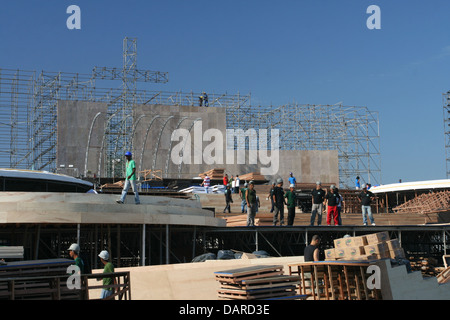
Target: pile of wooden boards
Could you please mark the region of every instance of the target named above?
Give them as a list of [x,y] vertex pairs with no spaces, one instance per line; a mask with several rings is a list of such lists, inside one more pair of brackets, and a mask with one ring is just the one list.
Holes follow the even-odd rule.
[[438,262],[435,258],[431,257],[425,257],[421,256],[417,257],[411,256],[409,258],[411,269],[413,271],[421,271],[423,276],[427,277],[428,276],[437,276],[442,270],[442,268],[437,267],[438,263]]
[[24,256],[24,247],[22,246],[0,246],[0,259],[22,259]]
[[219,169],[215,168],[200,174],[198,175],[203,179],[206,175],[212,180],[216,180],[225,178],[224,177],[224,173],[225,169]]
[[[227,227],[240,226],[246,226],[247,220],[247,214],[243,214],[241,215],[226,216],[222,217],[227,221]],[[257,213],[255,217],[255,226],[271,226],[273,223],[273,214],[269,213]]]
[[284,275],[283,265],[262,265],[215,272],[215,278],[220,284],[220,288],[218,291],[218,299],[246,300],[259,299],[297,299],[301,298],[297,293],[300,276]]
[[405,259],[405,253],[398,240],[399,239],[390,239],[388,232],[380,232],[362,236],[352,237],[347,237],[336,239],[334,241],[335,248],[325,250],[325,260],[356,260],[369,261],[387,258],[396,259]]
[[242,181],[250,182],[251,181],[266,181],[268,180],[264,177],[266,176],[261,175],[260,172],[251,172],[253,173],[249,173],[242,175],[239,176],[239,179]]
[[108,183],[101,185],[101,189],[123,189],[124,185],[124,180],[119,181],[114,183]]
[[442,284],[450,282],[450,267],[446,267],[441,273],[440,272],[437,276],[438,283]]
[[450,191],[442,191],[440,192],[422,194],[392,209],[397,213],[419,213],[423,214],[439,212],[444,212],[449,211],[450,205]]

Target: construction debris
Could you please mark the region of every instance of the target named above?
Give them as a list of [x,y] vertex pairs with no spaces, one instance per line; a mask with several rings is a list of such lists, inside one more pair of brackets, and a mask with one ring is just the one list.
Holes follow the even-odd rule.
[[297,295],[297,291],[299,284],[299,276],[294,276],[284,275],[283,265],[270,265],[268,266],[255,266],[243,268],[215,272],[216,280],[220,283],[221,287],[218,291],[218,295],[219,299],[249,300],[256,299],[275,299],[279,298],[288,299],[298,299],[303,297]]
[[441,212],[445,212],[449,211],[450,205],[450,191],[444,191],[432,193],[422,194],[392,209],[397,213],[419,213],[423,214]]

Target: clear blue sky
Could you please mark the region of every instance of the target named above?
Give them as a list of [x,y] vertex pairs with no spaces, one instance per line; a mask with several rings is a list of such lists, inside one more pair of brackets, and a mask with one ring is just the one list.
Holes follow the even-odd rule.
[[[0,68],[90,73],[94,66],[122,66],[122,39],[127,36],[138,38],[138,68],[170,72],[170,82],[163,85],[149,84],[148,89],[242,93],[252,93],[252,104],[281,105],[293,101],[312,104],[334,104],[341,101],[346,105],[363,106],[379,112],[380,120],[382,167],[382,183],[409,181],[445,178],[445,148],[442,103],[442,94],[450,89],[450,0],[421,1],[413,0],[298,0],[286,1],[240,0],[216,1],[212,0],[130,1],[55,0],[51,1],[2,1],[0,8]],[[66,29],[67,7],[73,3],[81,8],[81,30]],[[374,4],[381,8],[381,30],[370,30],[366,27],[367,7]]]

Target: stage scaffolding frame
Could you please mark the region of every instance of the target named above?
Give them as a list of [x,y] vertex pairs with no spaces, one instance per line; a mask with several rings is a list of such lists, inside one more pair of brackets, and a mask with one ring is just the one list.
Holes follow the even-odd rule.
[[[59,100],[78,100],[107,103],[109,120],[105,129],[106,153],[106,168],[105,177],[122,176],[123,166],[112,165],[115,159],[122,158],[124,151],[132,148],[131,136],[136,120],[132,110],[134,105],[198,106],[200,92],[185,92],[155,91],[138,89],[137,83],[167,83],[169,79],[167,72],[141,70],[137,68],[137,39],[126,37],[123,42],[123,68],[94,67],[91,73],[84,74],[76,73],[0,69],[0,128],[0,166],[22,169],[44,170],[57,173],[56,152],[57,104]],[[381,162],[379,120],[378,113],[370,110],[366,107],[345,106],[341,103],[333,105],[321,105],[290,103],[282,106],[256,106],[251,104],[251,94],[209,93],[209,107],[226,107],[227,129],[267,129],[270,141],[272,129],[278,129],[280,138],[279,149],[284,150],[338,150],[340,188],[353,188],[355,176],[360,176],[362,181],[374,185],[381,183]],[[108,88],[108,81],[122,81],[118,88]]]
[[448,180],[450,177],[450,91],[449,91],[443,94],[443,122],[444,126],[445,144],[445,154],[446,158],[445,160],[446,172],[446,176]]

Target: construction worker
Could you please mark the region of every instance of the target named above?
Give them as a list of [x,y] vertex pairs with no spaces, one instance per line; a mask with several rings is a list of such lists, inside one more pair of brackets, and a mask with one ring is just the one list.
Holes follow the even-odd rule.
[[294,184],[295,186],[296,182],[296,178],[294,177],[292,172],[290,172],[289,182],[290,184]]
[[286,192],[284,197],[287,199],[288,218],[288,222],[287,225],[292,226],[294,222],[295,216],[295,203],[296,205],[295,198],[295,194],[294,189],[295,191],[295,186],[294,184],[290,184],[290,188],[289,191]]
[[208,107],[209,105],[208,100],[208,96],[205,91],[204,93],[203,91],[203,99],[205,107]]
[[312,192],[312,206],[310,224],[312,227],[314,224],[316,215],[318,216],[317,221],[317,225],[321,225],[323,208],[324,199],[325,195],[325,191],[321,188],[321,182],[317,180],[316,184],[316,188]]
[[334,221],[334,225],[339,225],[337,206],[340,200],[339,195],[335,186],[336,185],[331,185],[330,188],[330,192],[327,193],[325,197],[325,201],[327,205],[327,225],[331,225],[331,219],[332,217]]
[[121,198],[118,200],[116,200],[117,203],[122,204],[124,203],[127,193],[131,185],[135,198],[135,204],[140,204],[139,194],[138,193],[136,181],[136,167],[135,162],[132,158],[132,153],[128,151],[128,152],[124,153],[127,160],[126,165],[126,177],[123,190],[122,191]]
[[[104,268],[103,273],[114,273],[114,268],[113,264],[109,261],[110,259],[108,251],[104,250],[103,249],[98,256],[103,264],[104,264]],[[104,299],[110,296],[114,293],[114,288],[103,288],[101,294],[101,299]],[[114,277],[104,277],[103,280],[103,286],[109,286],[117,283]]]
[[277,183],[273,182],[268,197],[270,199],[271,203],[271,208],[270,213],[273,213],[274,209],[274,204],[273,195],[276,184]]
[[315,261],[319,261],[319,250],[320,238],[318,235],[314,235],[309,245],[305,247],[304,254],[304,261],[307,262]]
[[233,203],[232,194],[231,195],[230,185],[228,184],[226,185],[225,196],[226,206],[223,211],[224,214],[228,209],[228,213],[231,213],[230,204]]
[[83,259],[79,256],[80,252],[80,246],[76,243],[74,243],[68,248],[70,257],[75,260],[75,264],[80,270],[80,274],[84,274],[85,268]]
[[362,206],[362,209],[363,223],[366,227],[367,223],[367,214],[369,217],[370,221],[373,226],[375,226],[375,224],[371,209],[371,203],[373,198],[375,197],[373,193],[368,190],[367,184],[363,184],[363,190],[358,196],[358,198]]
[[277,185],[274,190],[273,199],[273,200],[275,204],[275,211],[273,221],[273,225],[276,226],[278,222],[278,214],[280,218],[280,225],[281,227],[284,223],[284,205],[286,205],[286,202],[284,196],[284,191],[282,187],[283,185],[283,179],[278,177],[277,181]]
[[246,193],[248,189],[248,185],[249,184],[245,183],[243,188],[239,189],[239,194],[241,198],[241,213],[247,213],[247,208]]
[[245,200],[248,208],[247,211],[247,226],[255,226],[255,219],[258,203],[257,205],[256,192],[254,188],[254,181],[250,181],[249,186],[245,194]]

